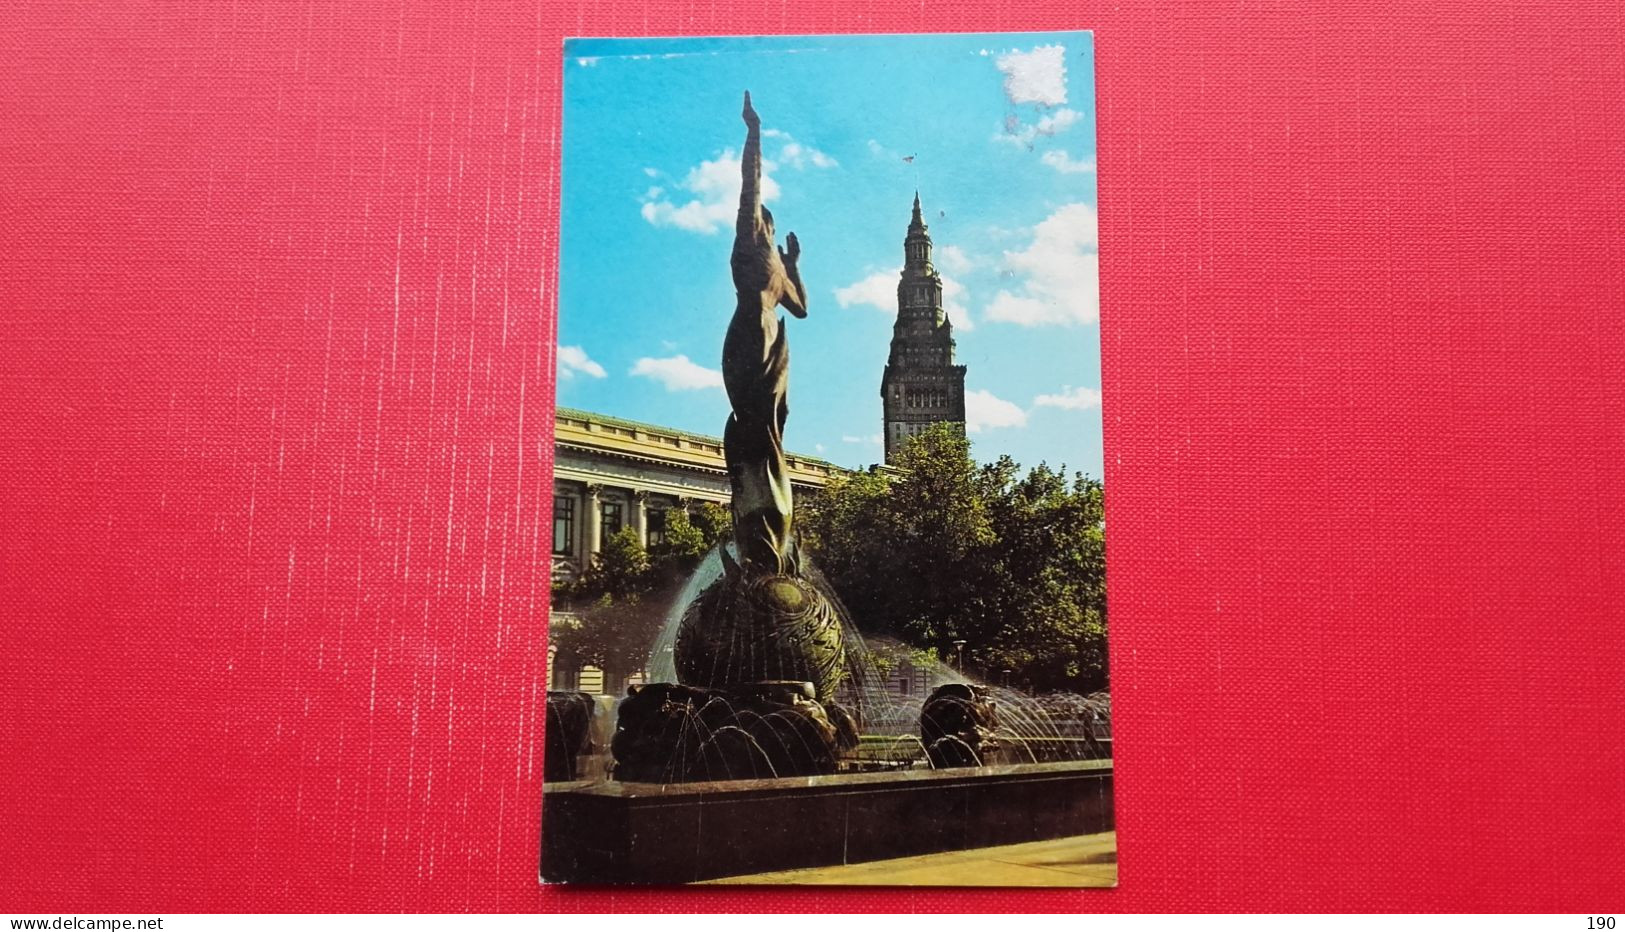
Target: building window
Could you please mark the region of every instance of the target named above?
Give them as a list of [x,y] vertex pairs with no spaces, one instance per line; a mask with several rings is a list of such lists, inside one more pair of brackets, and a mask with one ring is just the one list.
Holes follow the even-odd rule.
[[553,536],[552,553],[559,555],[569,555],[573,553],[574,530],[575,517],[574,512],[575,501],[571,498],[555,497],[553,512]]
[[605,539],[619,532],[623,526],[623,505],[618,502],[602,502],[601,507],[601,535]]
[[663,542],[665,536],[667,512],[663,509],[651,509],[646,512],[647,538],[648,545],[652,547]]

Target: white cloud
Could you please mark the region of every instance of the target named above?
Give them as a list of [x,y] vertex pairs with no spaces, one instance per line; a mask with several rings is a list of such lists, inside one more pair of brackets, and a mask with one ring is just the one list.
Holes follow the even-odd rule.
[[[875,272],[852,284],[835,289],[836,300],[840,307],[866,306],[894,316],[898,310],[897,298],[898,276],[896,272]],[[962,283],[952,277],[942,276],[944,310],[959,328],[965,330],[975,329],[969,311],[967,291]]]
[[1021,427],[1026,425],[1027,415],[1017,404],[998,398],[984,389],[965,392],[966,426],[969,432],[976,433],[991,429]]
[[[740,156],[730,148],[716,158],[704,161],[689,171],[679,186],[694,196],[683,203],[660,199],[658,195],[646,198],[640,211],[644,219],[655,226],[670,226],[705,234],[712,234],[725,227],[731,228],[737,214],[741,175]],[[777,182],[768,174],[778,166],[772,160],[764,160],[761,184],[762,199],[764,203],[776,200],[780,192]]]
[[838,164],[835,159],[820,150],[792,140],[782,147],[779,158],[781,162],[799,170],[806,168],[809,164],[816,168],[832,168]]
[[1060,45],[1037,46],[1029,52],[1012,51],[995,58],[996,67],[1004,74],[1004,92],[1012,104],[1037,104],[1045,106],[1057,106],[1067,103],[1065,48]]
[[1003,270],[1022,279],[1016,290],[1000,290],[983,313],[989,319],[1027,326],[1050,325],[1086,325],[1099,322],[1098,223],[1095,208],[1085,203],[1072,203],[1058,209],[1034,228],[1032,241],[1023,251],[1003,253]]
[[896,272],[877,272],[849,285],[835,289],[836,302],[844,308],[856,305],[867,305],[888,313],[895,313],[897,309],[897,289],[899,278]]
[[1015,114],[1007,115],[1002,131],[993,135],[995,140],[1004,141],[1016,146],[1029,149],[1034,148],[1035,140],[1054,136],[1078,122],[1082,116],[1080,112],[1067,108],[1063,108],[1040,118],[1036,124],[1023,124]]
[[886,147],[874,139],[870,139],[866,142],[869,153],[876,158],[893,161],[899,161],[912,164],[917,154],[904,155],[899,151]]
[[1081,410],[1099,407],[1102,399],[1101,390],[1085,387],[1076,387],[1066,386],[1059,394],[1043,394],[1035,397],[1034,404],[1038,406],[1053,407],[1072,410]]
[[960,330],[974,330],[974,325],[969,313],[967,300],[968,295],[963,285],[955,279],[943,275],[942,279],[943,293],[943,309]]
[[974,329],[974,323],[969,312],[969,295],[958,277],[970,271],[978,264],[957,245],[948,245],[936,249],[937,261],[943,272],[944,309],[960,329],[969,330]]
[[936,263],[946,272],[953,274],[965,274],[976,264],[958,245],[947,245],[937,248],[936,253]]
[[[729,148],[716,158],[704,161],[689,171],[677,187],[692,196],[685,200],[681,195],[667,198],[664,187],[650,187],[644,194],[640,214],[654,226],[670,226],[704,234],[712,234],[732,226],[737,214],[741,177],[740,155]],[[833,168],[838,164],[834,158],[811,146],[798,142],[786,131],[765,128],[761,133],[765,138],[784,141],[778,159],[764,158],[761,187],[763,203],[776,201],[781,189],[771,174],[783,165],[799,170]],[[661,174],[653,168],[644,168],[645,174],[653,179]]]
[[813,147],[797,141],[790,133],[776,128],[765,128],[760,131],[764,139],[784,140],[779,156],[779,161],[799,170],[811,165],[816,168],[831,168],[838,164],[834,158]]
[[842,441],[849,444],[857,444],[880,445],[884,442],[882,436],[878,434],[865,436],[847,435],[842,436]]
[[1064,174],[1079,173],[1092,173],[1096,171],[1096,164],[1094,160],[1074,160],[1067,151],[1059,149],[1046,151],[1041,158],[1042,163],[1051,167]]
[[596,378],[604,378],[607,374],[606,370],[598,363],[592,360],[581,346],[559,346],[556,359],[558,378],[562,380],[573,378],[577,372]]
[[669,391],[697,390],[724,387],[721,371],[708,369],[692,361],[685,355],[680,354],[672,357],[662,358],[643,357],[637,360],[630,371],[631,375],[650,378],[659,382]]

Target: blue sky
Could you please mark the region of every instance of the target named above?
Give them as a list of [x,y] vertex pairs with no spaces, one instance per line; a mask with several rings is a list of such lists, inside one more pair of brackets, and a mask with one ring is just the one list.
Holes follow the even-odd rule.
[[718,369],[723,335],[736,303],[728,265],[738,195],[742,92],[749,88],[764,128],[765,191],[780,237],[793,230],[802,244],[801,273],[810,297],[808,319],[787,321],[792,364],[786,447],[854,468],[882,459],[879,385],[895,316],[895,290],[914,191],[920,191],[966,376],[968,425],[978,460],[1009,454],[1027,467],[1043,461],[1102,476],[1092,36],[1085,32],[974,35],[571,40],[566,45],[558,403],[717,436],[729,412]]

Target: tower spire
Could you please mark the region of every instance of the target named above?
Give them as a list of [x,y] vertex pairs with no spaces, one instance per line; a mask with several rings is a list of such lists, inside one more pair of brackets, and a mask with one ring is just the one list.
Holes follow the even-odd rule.
[[966,367],[955,362],[955,339],[943,308],[943,283],[932,262],[932,241],[925,223],[919,193],[916,189],[912,207],[912,217],[904,242],[904,264],[898,284],[898,314],[894,324],[890,355],[881,379],[884,425],[884,451],[888,462],[915,436],[932,424],[947,423],[965,429],[964,379]]
[[912,206],[912,216],[905,238],[905,274],[911,273],[935,278],[935,271],[931,264],[932,244],[928,228],[923,218],[923,210],[917,189]]

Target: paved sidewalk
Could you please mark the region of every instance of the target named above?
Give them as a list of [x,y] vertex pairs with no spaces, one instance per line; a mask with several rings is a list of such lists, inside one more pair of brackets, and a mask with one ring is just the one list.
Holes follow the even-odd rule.
[[1081,887],[1111,887],[1117,883],[1115,831],[1045,841],[836,866],[747,875],[704,881],[711,884],[761,884]]

